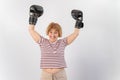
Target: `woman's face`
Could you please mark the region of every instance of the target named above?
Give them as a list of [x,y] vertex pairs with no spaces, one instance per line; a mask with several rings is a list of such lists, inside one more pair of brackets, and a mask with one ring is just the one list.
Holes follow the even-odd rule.
[[58,38],[58,31],[54,30],[56,29],[51,29],[48,34],[50,41],[53,42],[57,40]]

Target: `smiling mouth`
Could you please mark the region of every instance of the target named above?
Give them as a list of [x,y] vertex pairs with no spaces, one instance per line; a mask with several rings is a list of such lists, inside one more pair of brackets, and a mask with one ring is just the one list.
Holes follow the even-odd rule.
[[53,38],[51,35],[50,38],[55,39],[57,37],[53,36]]

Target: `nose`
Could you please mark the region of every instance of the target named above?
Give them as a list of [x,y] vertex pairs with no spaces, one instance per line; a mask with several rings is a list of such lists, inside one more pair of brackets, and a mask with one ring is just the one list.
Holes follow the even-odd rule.
[[51,35],[53,38],[55,36],[53,32]]
[[53,36],[56,34],[52,33],[52,37]]

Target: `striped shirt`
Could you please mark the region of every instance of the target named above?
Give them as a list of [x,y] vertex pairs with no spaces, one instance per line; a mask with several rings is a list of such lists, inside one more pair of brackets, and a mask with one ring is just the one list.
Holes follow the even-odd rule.
[[41,51],[41,59],[40,68],[66,68],[67,66],[66,67],[66,62],[64,56],[64,52],[65,48],[67,45],[67,38],[66,37],[62,39],[60,39],[53,43],[50,43],[48,39],[47,39],[42,36],[41,35],[41,39],[38,44],[39,44]]

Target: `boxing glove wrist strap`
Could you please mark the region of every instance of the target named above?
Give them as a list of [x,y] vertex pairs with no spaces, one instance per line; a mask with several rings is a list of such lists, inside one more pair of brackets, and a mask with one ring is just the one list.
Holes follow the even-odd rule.
[[77,20],[75,26],[75,28],[79,28],[77,29],[83,28],[84,25],[81,20]]
[[36,25],[37,19],[38,18],[34,16],[30,16],[29,19],[29,24]]

